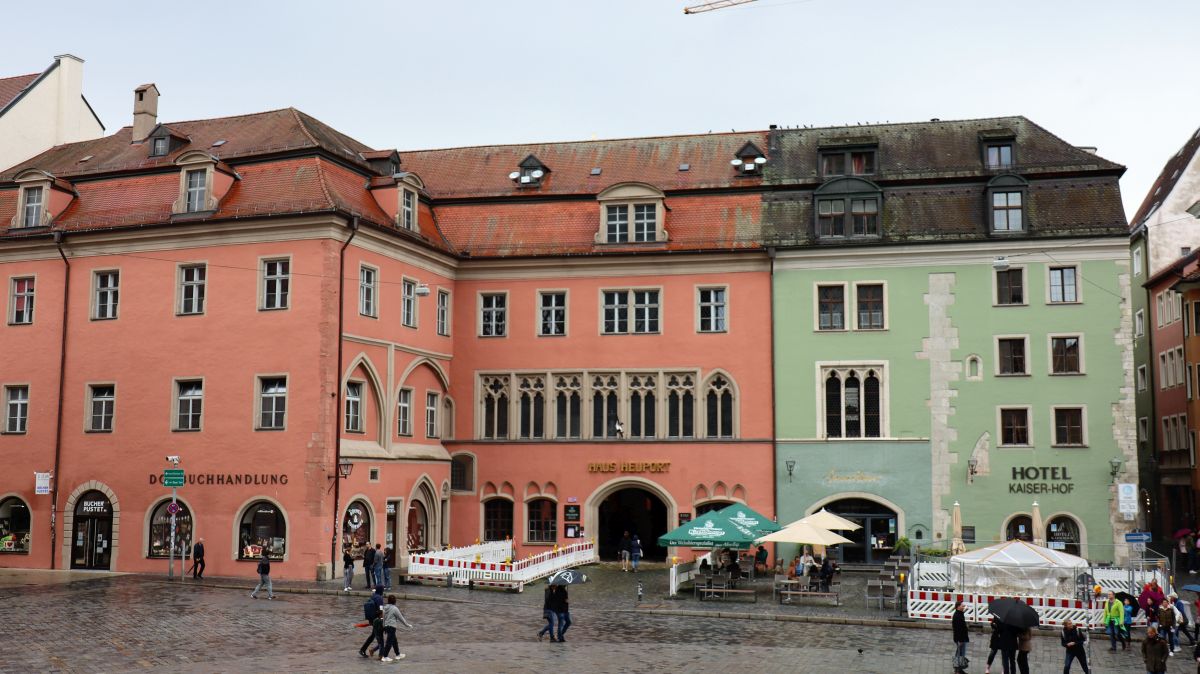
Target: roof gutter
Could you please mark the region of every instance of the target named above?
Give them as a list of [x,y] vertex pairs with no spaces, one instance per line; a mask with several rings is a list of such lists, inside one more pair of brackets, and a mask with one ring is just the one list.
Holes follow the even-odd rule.
[[356,215],[348,223],[350,234],[340,247],[339,256],[338,310],[336,379],[337,391],[335,395],[336,405],[333,417],[335,434],[335,458],[332,475],[334,482],[334,494],[333,521],[330,556],[331,562],[330,572],[332,577],[336,569],[337,559],[336,555],[339,527],[341,476],[339,470],[341,460],[342,436],[340,421],[343,402],[344,388],[342,381],[342,369],[344,334],[344,318],[345,254],[346,250],[355,237],[359,228],[359,220]]
[[51,504],[50,569],[56,569],[57,531],[57,506],[59,497],[60,471],[63,428],[63,417],[66,353],[68,329],[71,265],[63,249],[65,233],[60,230],[53,233],[55,246],[64,264],[64,284],[62,308],[60,346],[60,357],[59,361],[54,461],[52,471],[52,500]]

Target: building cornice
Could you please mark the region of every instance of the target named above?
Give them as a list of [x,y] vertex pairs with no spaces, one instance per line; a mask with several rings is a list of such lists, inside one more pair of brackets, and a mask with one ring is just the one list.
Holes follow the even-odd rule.
[[618,256],[593,256],[471,260],[462,262],[458,272],[457,280],[502,280],[581,277],[606,277],[648,275],[682,275],[751,272],[769,272],[770,264],[766,250],[755,249],[751,251],[725,251],[710,253],[638,254]]
[[1128,238],[1118,234],[1112,236],[1090,239],[995,240],[953,243],[886,245],[828,249],[822,248],[778,249],[776,261],[776,270],[902,267],[968,265],[986,263],[998,257],[1016,258],[1023,262],[1079,262],[1097,260],[1128,261]]

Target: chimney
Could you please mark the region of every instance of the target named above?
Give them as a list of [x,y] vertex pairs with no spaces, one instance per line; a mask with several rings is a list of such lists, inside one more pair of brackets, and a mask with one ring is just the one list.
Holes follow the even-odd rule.
[[132,142],[141,142],[145,140],[157,125],[157,105],[159,93],[155,84],[149,83],[137,87],[134,91],[134,114],[132,132]]
[[82,92],[83,60],[71,54],[63,54],[55,57],[58,71],[57,84],[57,122],[55,126],[55,145],[81,140],[78,117]]

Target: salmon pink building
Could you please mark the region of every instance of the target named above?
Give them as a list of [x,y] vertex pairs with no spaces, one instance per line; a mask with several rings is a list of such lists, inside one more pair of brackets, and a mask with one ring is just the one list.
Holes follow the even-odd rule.
[[668,554],[652,544],[668,527],[734,501],[773,515],[770,259],[760,244],[761,167],[770,157],[766,132],[410,152],[372,149],[293,109],[210,120],[158,123],[158,88],[147,84],[134,91],[134,124],[104,138],[55,147],[0,174],[0,279],[5,283],[0,441],[0,566],[163,571],[171,549],[165,468],[182,468],[175,555],[203,537],[212,575],[251,575],[261,553],[277,560],[275,576],[326,578],[346,547],[357,553],[376,542],[404,553],[511,536],[523,555],[580,538],[596,538],[605,557],[625,530],[641,535],[652,558]]

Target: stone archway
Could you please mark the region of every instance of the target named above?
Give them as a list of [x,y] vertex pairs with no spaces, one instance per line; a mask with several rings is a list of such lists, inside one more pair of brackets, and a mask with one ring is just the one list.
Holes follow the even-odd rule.
[[61,568],[71,568],[72,552],[72,544],[75,539],[75,513],[77,502],[84,494],[93,491],[101,492],[108,500],[111,505],[111,550],[109,557],[108,570],[118,569],[118,557],[120,546],[120,503],[113,490],[104,483],[94,480],[90,480],[76,487],[67,498],[62,514]]
[[625,477],[611,480],[594,490],[585,503],[586,512],[585,525],[588,529],[587,535],[596,539],[598,552],[602,558],[615,558],[617,542],[627,528],[639,535],[647,559],[665,559],[668,550],[657,545],[658,536],[670,530],[677,517],[678,507],[670,492],[658,484],[648,479],[636,477]]

